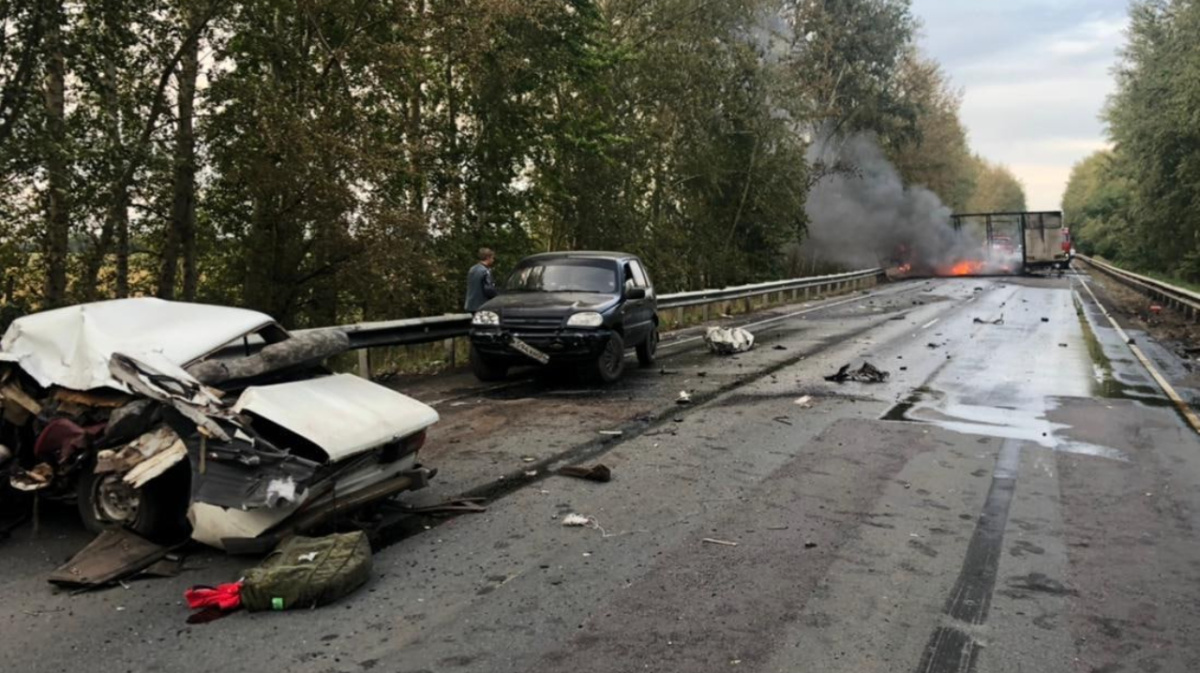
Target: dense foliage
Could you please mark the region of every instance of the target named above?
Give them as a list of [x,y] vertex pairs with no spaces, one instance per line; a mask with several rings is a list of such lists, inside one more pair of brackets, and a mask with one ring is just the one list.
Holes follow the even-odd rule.
[[1132,5],[1128,37],[1116,75],[1117,90],[1104,113],[1115,149],[1096,153],[1075,166],[1064,199],[1064,213],[1082,251],[1102,255],[1125,265],[1146,271],[1167,274],[1192,282],[1200,281],[1200,144],[1200,2],[1192,0],[1140,0]]
[[0,289],[11,313],[77,301],[142,294],[252,306],[295,326],[453,311],[461,300],[461,278],[480,245],[498,250],[501,270],[526,253],[553,248],[620,248],[646,256],[664,291],[770,278],[789,272],[786,253],[804,239],[804,197],[820,173],[805,160],[808,146],[817,133],[873,133],[909,180],[926,184],[956,208],[966,207],[993,177],[970,152],[958,114],[958,98],[936,65],[917,54],[908,0],[140,0],[0,0]]

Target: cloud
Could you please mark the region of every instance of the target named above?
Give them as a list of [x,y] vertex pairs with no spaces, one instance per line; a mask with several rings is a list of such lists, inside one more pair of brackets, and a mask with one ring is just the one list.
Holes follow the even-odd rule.
[[913,0],[914,12],[925,22],[923,47],[941,62],[955,84],[965,89],[962,115],[974,149],[989,159],[1008,165],[1025,184],[1030,208],[1057,209],[1072,165],[1082,157],[1107,145],[1100,113],[1113,85],[1111,74],[1127,23],[1125,0],[1059,0],[1050,2],[979,0],[964,4],[961,0]]

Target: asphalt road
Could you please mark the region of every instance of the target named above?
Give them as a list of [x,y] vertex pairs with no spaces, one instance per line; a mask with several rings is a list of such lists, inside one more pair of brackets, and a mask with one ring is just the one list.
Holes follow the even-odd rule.
[[[708,355],[692,330],[665,341],[659,369],[637,370],[611,389],[533,376],[486,388],[456,373],[396,385],[437,407],[443,416],[423,459],[441,470],[436,485],[407,499],[423,504],[466,493],[488,497],[486,513],[391,526],[375,558],[375,577],[363,591],[327,608],[301,612],[238,614],[202,626],[185,624],[184,587],[235,580],[252,561],[195,549],[184,574],[77,596],[55,590],[43,578],[89,539],[67,511],[44,511],[37,533],[27,526],[3,543],[0,661],[12,671],[561,671],[1016,672],[1200,671],[1200,544],[1193,530],[1200,507],[1200,443],[1083,290],[1084,275],[1054,279],[961,279],[911,282],[746,318],[760,339],[756,351],[727,359]],[[1134,331],[1131,335],[1186,398],[1195,399],[1195,377],[1171,350]],[[886,384],[828,383],[822,377],[865,360],[892,373]],[[612,468],[614,481],[602,485],[553,475],[559,465],[596,462]],[[563,527],[570,512],[592,518],[592,527]],[[685,389],[694,404],[674,403]]]

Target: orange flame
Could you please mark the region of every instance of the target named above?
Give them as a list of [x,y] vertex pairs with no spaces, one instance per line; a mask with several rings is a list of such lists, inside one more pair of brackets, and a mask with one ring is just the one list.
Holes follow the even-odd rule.
[[986,263],[980,260],[962,260],[947,269],[943,270],[942,275],[953,276],[968,276],[978,274],[985,269]]

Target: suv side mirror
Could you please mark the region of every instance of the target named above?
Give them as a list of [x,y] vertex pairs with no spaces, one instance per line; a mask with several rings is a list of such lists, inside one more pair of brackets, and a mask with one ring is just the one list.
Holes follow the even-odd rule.
[[633,300],[645,299],[647,295],[647,292],[645,288],[628,288],[625,293],[626,299]]

